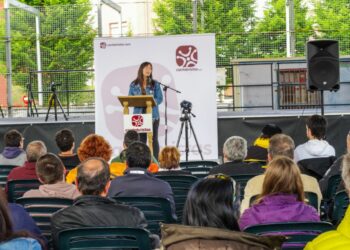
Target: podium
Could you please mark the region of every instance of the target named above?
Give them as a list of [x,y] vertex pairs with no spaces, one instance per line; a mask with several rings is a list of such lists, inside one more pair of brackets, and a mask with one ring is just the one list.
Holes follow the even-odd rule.
[[[157,105],[152,95],[140,95],[138,96],[119,96],[118,98],[120,102],[123,107],[123,114],[125,115],[129,115],[129,107],[142,107],[146,108],[146,114],[151,114],[152,116],[152,107]],[[152,157],[153,155],[153,132],[149,132],[148,134],[147,132],[147,139],[149,147],[151,151]]]

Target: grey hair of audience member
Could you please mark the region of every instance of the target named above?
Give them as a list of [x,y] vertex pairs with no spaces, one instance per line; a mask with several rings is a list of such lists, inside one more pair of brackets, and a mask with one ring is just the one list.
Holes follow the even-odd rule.
[[269,155],[271,159],[272,159],[278,156],[284,156],[288,157],[291,159],[295,158],[294,157],[294,153],[295,145],[293,140],[290,136],[283,134],[277,134],[273,136],[270,139],[268,150]]
[[346,153],[348,154],[344,155],[342,163],[342,178],[344,182],[345,187],[349,195],[350,193],[350,153]]
[[238,160],[244,160],[247,154],[247,141],[243,138],[239,136],[230,136],[225,142],[223,146],[223,153],[227,160],[231,161]]
[[26,153],[28,162],[36,162],[39,158],[47,153],[47,149],[44,143],[45,142],[39,141],[41,140],[37,140],[29,143],[26,148]]

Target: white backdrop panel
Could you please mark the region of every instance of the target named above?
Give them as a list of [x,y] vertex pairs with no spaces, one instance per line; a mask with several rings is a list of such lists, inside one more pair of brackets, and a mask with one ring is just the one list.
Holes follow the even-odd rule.
[[[161,36],[143,38],[98,38],[94,40],[96,88],[96,133],[105,136],[113,146],[115,153],[121,150],[123,138],[123,127],[122,108],[116,96],[128,94],[129,85],[136,77],[139,65],[146,60],[153,64],[153,78],[182,92],[178,94],[169,89],[167,93],[168,99],[168,145],[175,145],[178,137],[181,124],[179,120],[181,113],[180,104],[181,100],[189,100],[193,105],[192,112],[197,116],[191,120],[205,159],[217,159],[218,155],[217,142],[217,131],[216,86],[215,36],[211,33],[201,35]],[[161,118],[159,130],[159,137],[160,147],[164,146],[165,141],[165,131],[164,120],[165,108],[164,100],[160,107],[160,114]],[[189,132],[190,160],[200,159],[194,139],[193,134]],[[185,138],[185,131],[183,131],[179,148],[184,152]],[[186,154],[182,152],[182,160]]]

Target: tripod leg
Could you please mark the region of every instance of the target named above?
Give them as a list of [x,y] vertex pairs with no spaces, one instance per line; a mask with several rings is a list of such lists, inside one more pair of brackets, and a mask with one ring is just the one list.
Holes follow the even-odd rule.
[[200,155],[202,160],[203,160],[203,157],[202,152],[197,139],[195,132],[192,125],[191,120],[189,120],[190,128],[194,136],[195,141],[198,149],[198,151]]
[[35,112],[38,118],[38,112],[35,101],[32,90],[30,93],[31,98],[30,98],[31,100],[30,105],[31,103],[31,108],[32,116],[34,116],[33,107],[34,105]]
[[178,137],[176,145],[177,149],[178,148],[182,133],[184,125],[184,121],[182,121],[181,126]]
[[49,106],[46,116],[45,121],[49,120],[48,119],[49,113],[53,103],[52,104],[53,100],[53,96],[52,94],[49,100]]
[[53,97],[54,107],[54,111],[55,121],[57,121],[57,96],[54,92],[54,99]]
[[189,150],[188,129],[188,124],[189,120],[186,120],[185,123],[185,145],[186,159],[186,163],[188,160]]
[[1,106],[0,105],[0,110],[2,118],[4,118],[4,116],[3,111]]
[[[66,121],[68,120],[68,119],[65,113],[61,103],[58,97],[57,96],[56,94],[56,100],[59,105],[60,108]],[[57,112],[56,113],[57,115]]]

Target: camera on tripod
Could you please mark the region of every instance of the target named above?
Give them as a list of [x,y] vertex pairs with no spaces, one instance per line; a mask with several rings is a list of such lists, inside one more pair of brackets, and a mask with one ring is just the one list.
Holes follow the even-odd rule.
[[61,83],[59,83],[51,82],[50,84],[50,88],[52,92],[56,91],[56,87],[59,86],[61,86]]
[[182,108],[182,113],[191,113],[192,107],[192,103],[188,101],[184,100],[180,103],[180,107]]

